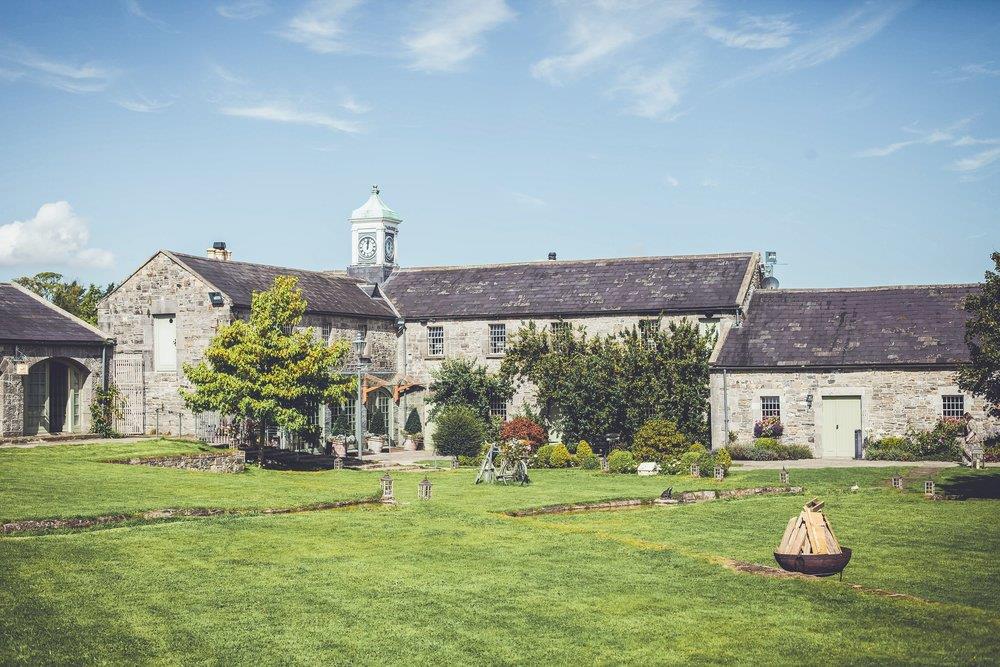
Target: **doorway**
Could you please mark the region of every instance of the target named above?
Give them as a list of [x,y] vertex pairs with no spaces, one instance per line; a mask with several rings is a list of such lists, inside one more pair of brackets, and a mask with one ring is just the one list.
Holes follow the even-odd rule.
[[24,414],[23,435],[47,435],[78,432],[82,431],[81,406],[81,391],[85,378],[85,373],[72,364],[54,359],[49,359],[35,363],[23,379]]
[[822,452],[824,458],[853,458],[855,454],[855,431],[862,428],[861,396],[825,396],[821,399],[823,403],[822,414]]

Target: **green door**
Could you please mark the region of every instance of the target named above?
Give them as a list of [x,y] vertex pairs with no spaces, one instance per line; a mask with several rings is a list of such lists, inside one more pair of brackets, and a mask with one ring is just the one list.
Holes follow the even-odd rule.
[[828,396],[823,398],[822,429],[822,453],[825,458],[853,458],[855,454],[854,433],[861,428],[861,398],[857,396]]
[[29,370],[29,374],[22,378],[24,403],[24,435],[48,434],[49,430],[49,363],[45,361],[34,364]]

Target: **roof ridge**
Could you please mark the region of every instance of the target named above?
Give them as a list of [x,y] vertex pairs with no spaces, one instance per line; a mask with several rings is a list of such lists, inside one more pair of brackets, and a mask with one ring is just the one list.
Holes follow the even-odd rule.
[[252,262],[240,260],[217,260],[207,257],[172,251],[166,251],[178,257],[201,260],[208,262],[219,262],[223,264],[240,264],[252,266],[314,274],[328,278],[345,278],[353,282],[361,282],[350,276],[345,272],[337,270],[326,270],[306,269],[256,262]]
[[642,261],[672,259],[704,259],[749,258],[753,256],[753,251],[749,252],[715,253],[684,255],[633,256],[561,260],[550,260],[546,259],[511,262],[476,264],[446,265],[413,267],[399,267],[392,273],[442,270],[505,267],[537,265],[551,265],[556,266],[574,264],[583,264],[603,262],[613,262]]
[[781,293],[846,292],[859,292],[884,291],[910,289],[951,288],[962,288],[981,287],[983,283],[945,283],[941,284],[911,284],[883,285],[852,287],[797,288],[758,289],[755,294]]

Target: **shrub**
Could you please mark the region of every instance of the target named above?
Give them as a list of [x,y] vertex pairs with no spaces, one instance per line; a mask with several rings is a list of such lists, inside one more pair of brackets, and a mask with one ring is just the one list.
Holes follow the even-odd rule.
[[708,451],[706,447],[699,442],[695,442],[688,448],[687,452],[703,452]]
[[802,445],[787,445],[788,459],[813,459],[813,452],[808,446]]
[[412,408],[409,413],[405,422],[403,431],[412,435],[417,434],[422,432],[422,426],[418,412],[416,408]]
[[441,454],[473,457],[478,454],[485,438],[484,433],[484,425],[476,411],[467,406],[459,405],[452,405],[443,408],[438,412],[434,437],[435,449]]
[[750,460],[761,461],[768,461],[781,460],[779,453],[772,450],[756,447],[752,447],[750,451]]
[[555,448],[555,444],[547,444],[540,447],[537,451],[534,459],[535,467],[542,468],[552,467],[550,461],[552,452]]
[[102,437],[107,438],[121,437],[114,427],[115,420],[122,417],[123,412],[121,406],[120,394],[119,390],[115,384],[110,384],[106,390],[99,387],[95,389],[93,400],[90,407],[91,415],[91,430]]
[[894,460],[905,461],[926,460],[959,461],[961,457],[961,446],[958,441],[966,432],[966,426],[964,420],[944,418],[939,420],[931,429],[919,430],[912,428],[908,429],[905,437],[892,436],[868,442],[865,454],[869,460]]
[[745,445],[733,443],[727,446],[726,449],[730,455],[731,460],[752,460],[751,455],[751,447]]
[[732,463],[732,459],[729,453],[724,447],[714,453],[714,466],[721,466],[728,472],[729,469]]
[[545,444],[548,440],[548,435],[545,429],[538,423],[526,417],[515,417],[514,419],[505,422],[501,425],[499,434],[501,439],[506,440],[512,439],[527,440],[532,447],[538,447]]
[[764,461],[779,460],[808,459],[813,458],[811,449],[803,445],[785,445],[772,438],[758,438],[754,442],[752,447],[748,448],[742,445],[732,445],[726,449],[733,460],[757,460]]
[[596,470],[600,468],[600,461],[596,455],[591,454],[591,455],[580,460],[579,464],[582,469],[589,470]]
[[626,474],[635,472],[637,468],[637,462],[634,456],[631,452],[624,450],[613,450],[608,458],[608,466],[609,472],[614,473]]
[[460,466],[467,467],[480,467],[482,460],[481,462],[482,457],[469,456],[465,455],[458,455],[457,458]]
[[675,422],[662,419],[653,419],[646,422],[636,433],[633,440],[632,452],[635,458],[641,461],[650,461],[663,462],[680,457],[688,447],[689,443],[685,435],[679,431]]
[[691,466],[696,463],[700,464],[701,459],[703,452],[689,450],[689,451],[682,454],[678,461],[678,465],[681,472],[690,472]]
[[577,445],[575,453],[577,457],[581,457],[585,458],[594,455],[593,449],[586,440],[581,440]]
[[783,427],[778,417],[765,417],[755,423],[754,430],[754,437],[757,438],[765,437],[770,438],[779,438],[783,433]]
[[775,452],[782,452],[782,445],[775,439],[771,437],[759,437],[754,440],[753,447],[764,449]]
[[550,467],[555,468],[561,468],[566,467],[572,463],[572,456],[567,447],[563,444],[558,444],[554,446],[549,458]]

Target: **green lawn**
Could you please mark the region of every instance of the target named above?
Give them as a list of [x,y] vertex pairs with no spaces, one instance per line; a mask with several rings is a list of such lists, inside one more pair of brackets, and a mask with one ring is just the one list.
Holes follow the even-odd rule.
[[[801,509],[802,496],[766,497],[675,507],[516,518],[500,514],[504,510],[576,501],[656,496],[664,489],[715,488],[716,482],[682,477],[616,477],[580,471],[532,471],[534,485],[522,487],[473,486],[475,470],[431,471],[434,498],[426,504],[415,500],[419,473],[396,474],[398,507],[374,506],[276,516],[217,517],[69,533],[0,538],[0,664],[19,663],[494,663],[850,663],[997,664],[1000,650],[999,500],[931,501],[887,488],[893,469],[794,470],[791,482],[826,500],[832,525],[843,543],[856,551],[842,581],[780,579],[731,571],[717,562],[719,556],[767,564],[789,516]],[[97,515],[172,507],[266,508],[363,497],[377,493],[379,474],[348,471],[309,473],[253,470],[237,476],[104,463],[124,455],[190,451],[193,445],[160,441],[133,445],[103,445],[0,450],[0,516],[2,520]],[[996,498],[1000,475],[995,471],[942,471],[938,485],[983,490],[980,495]],[[723,486],[775,484],[777,471],[736,472]],[[881,597],[849,588],[850,582],[905,593],[927,601]]]

